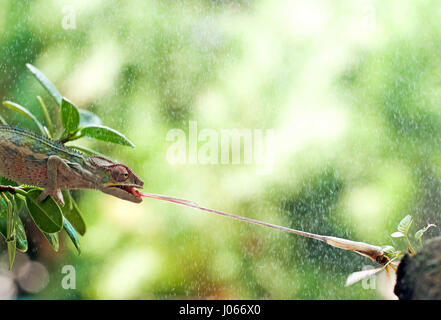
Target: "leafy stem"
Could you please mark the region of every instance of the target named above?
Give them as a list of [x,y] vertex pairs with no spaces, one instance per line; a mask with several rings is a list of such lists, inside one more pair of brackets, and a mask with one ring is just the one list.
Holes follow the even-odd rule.
[[3,192],[1,195],[3,200],[6,204],[6,215],[7,213],[6,222],[6,241],[8,249],[9,261],[9,270],[11,270],[15,259],[16,244],[15,233],[15,227],[16,223],[15,212],[13,204],[14,202],[9,199]]
[[51,137],[53,137],[54,133],[53,125],[51,120],[46,106],[43,100],[40,96],[37,96],[37,98],[40,104],[44,114],[45,118],[46,125],[47,125],[50,136]]
[[77,129],[72,132],[73,133],[68,133],[64,136],[59,139],[58,141],[63,144],[67,142],[76,140],[82,137],[82,136],[78,134],[79,130],[80,129]]
[[[413,221],[412,216],[408,215],[402,219],[398,225],[397,228],[398,231],[391,234],[392,237],[397,238],[403,237],[405,240],[407,244],[407,252],[412,255],[416,255],[416,251],[412,245],[412,244],[409,238],[408,234]],[[414,237],[418,240],[421,246],[421,248],[423,244],[422,239],[423,234],[430,228],[435,226],[434,224],[430,224],[423,228],[421,229],[416,232]],[[386,247],[389,248],[389,246]]]
[[404,237],[408,245],[408,250],[411,255],[415,255],[416,253],[416,252],[413,247],[410,240],[409,239],[407,233],[404,236]]

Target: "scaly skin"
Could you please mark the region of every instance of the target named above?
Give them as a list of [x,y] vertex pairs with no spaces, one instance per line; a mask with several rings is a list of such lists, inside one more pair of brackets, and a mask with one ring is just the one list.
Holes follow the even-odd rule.
[[140,203],[142,199],[135,188],[142,188],[144,184],[128,166],[116,163],[103,157],[95,156],[88,157],[83,154],[60,143],[39,135],[32,131],[12,126],[0,125],[0,175],[19,183],[45,188],[38,200],[42,201],[48,196],[52,196],[59,204],[64,205],[64,201],[61,193],[62,189],[97,189],[103,192],[125,200]]

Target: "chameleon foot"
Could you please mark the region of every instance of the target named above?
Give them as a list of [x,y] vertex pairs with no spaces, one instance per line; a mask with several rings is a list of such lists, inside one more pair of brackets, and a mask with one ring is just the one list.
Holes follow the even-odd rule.
[[41,202],[45,200],[48,196],[52,196],[52,198],[62,206],[64,206],[64,199],[60,189],[51,190],[49,189],[45,189],[39,196],[37,199],[37,201]]

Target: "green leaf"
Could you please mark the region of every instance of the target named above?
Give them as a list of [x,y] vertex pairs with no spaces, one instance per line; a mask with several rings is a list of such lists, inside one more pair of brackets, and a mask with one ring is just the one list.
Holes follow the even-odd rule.
[[47,127],[48,135],[49,138],[52,138],[54,133],[52,121],[49,115],[46,105],[43,100],[40,96],[37,96],[37,99],[39,102],[44,114]]
[[409,215],[408,215],[402,219],[399,224],[397,228],[398,230],[399,231],[405,235],[407,235],[408,232],[411,225],[413,221],[412,217]]
[[7,240],[8,253],[9,259],[9,270],[11,270],[15,259],[16,247],[16,240],[14,239],[10,239],[12,240]]
[[78,254],[81,254],[80,243],[78,236],[75,230],[72,226],[67,219],[63,219],[63,227],[66,232],[70,238],[72,242],[76,248],[78,252]]
[[[26,252],[28,248],[27,238],[23,224],[21,220],[16,213],[15,231],[16,247],[19,251]],[[6,240],[7,238],[7,208],[5,203],[3,199],[1,199],[0,206],[0,233]]]
[[383,247],[382,249],[386,254],[393,255],[397,252],[396,251],[394,247],[388,245],[388,246]]
[[25,229],[21,220],[17,214],[16,219],[16,230],[15,228],[16,234],[16,248],[22,252],[26,252],[28,248],[28,243],[26,234]]
[[46,126],[43,127],[44,131],[44,135],[42,136],[45,136],[51,139],[52,139],[53,136],[52,135],[49,130]]
[[401,232],[395,232],[391,234],[391,237],[397,238],[400,237],[404,237],[404,234]]
[[79,125],[80,121],[80,114],[78,108],[70,101],[66,98],[64,97],[62,98],[61,109],[61,118],[65,131],[66,134],[69,134],[74,133],[77,129]]
[[59,233],[50,233],[42,232],[45,237],[53,249],[57,252],[58,252],[59,248]]
[[436,225],[434,224],[430,224],[425,227],[419,230],[415,233],[415,237],[417,240],[421,240],[421,239],[423,235],[428,229],[432,227],[436,227]]
[[9,179],[4,177],[0,177],[0,184],[6,186],[4,185],[18,186],[18,184],[12,180]]
[[3,105],[21,114],[27,118],[33,121],[37,126],[42,134],[44,135],[45,133],[44,129],[42,125],[32,113],[22,106],[16,103],[9,101],[3,101]]
[[111,128],[104,126],[89,126],[82,128],[80,132],[80,136],[85,136],[93,138],[100,140],[114,143],[132,147],[135,147],[133,143],[127,139],[124,135],[117,131]]
[[66,205],[62,208],[62,211],[64,216],[70,223],[73,227],[80,235],[84,235],[86,231],[86,225],[78,206],[75,201],[71,196],[70,192],[68,190],[64,191],[63,190],[63,195],[66,201]]
[[15,259],[16,244],[15,231],[15,220],[16,222],[15,215],[16,215],[15,208],[15,201],[13,195],[8,195],[12,198],[12,202],[9,198],[7,194],[3,193],[2,192],[1,196],[6,205],[6,240],[8,249],[9,265],[9,270],[11,270]]
[[7,206],[4,199],[0,199],[0,233],[6,240],[7,238]]
[[32,65],[28,63],[26,66],[48,92],[58,105],[61,105],[62,100],[62,96],[56,88],[51,82],[39,69]]
[[95,114],[87,110],[80,109],[82,110],[78,111],[80,112],[80,126],[82,127],[94,125],[101,125],[102,123],[101,119]]
[[0,123],[4,125],[8,125],[8,124],[4,118],[0,115]]
[[42,191],[33,189],[29,191],[26,195],[26,205],[29,212],[33,220],[39,229],[44,232],[49,233],[53,233],[61,231],[63,224],[63,218],[61,210],[57,203],[50,197],[47,198],[42,202],[37,201],[38,196],[40,195]]

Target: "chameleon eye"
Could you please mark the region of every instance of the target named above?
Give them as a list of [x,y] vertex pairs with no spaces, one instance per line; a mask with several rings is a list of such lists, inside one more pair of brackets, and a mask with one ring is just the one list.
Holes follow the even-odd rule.
[[114,181],[119,182],[123,182],[128,179],[129,174],[128,173],[126,168],[122,166],[115,166],[112,170],[112,174]]

